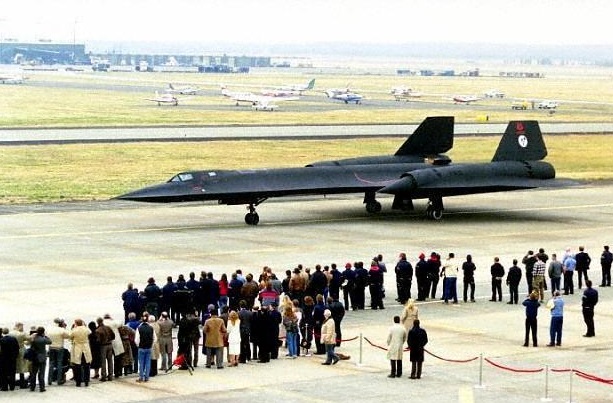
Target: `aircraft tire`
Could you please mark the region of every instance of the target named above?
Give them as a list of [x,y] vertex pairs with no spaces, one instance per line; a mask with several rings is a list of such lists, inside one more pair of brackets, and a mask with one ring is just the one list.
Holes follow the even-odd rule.
[[380,202],[376,201],[374,201],[366,203],[366,209],[368,213],[378,213],[381,211],[382,207]]
[[433,220],[438,221],[442,219],[443,215],[443,210],[441,209],[433,209],[431,212],[431,216],[430,216]]
[[245,216],[245,223],[249,225],[257,225],[259,222],[259,215],[256,213],[247,213]]

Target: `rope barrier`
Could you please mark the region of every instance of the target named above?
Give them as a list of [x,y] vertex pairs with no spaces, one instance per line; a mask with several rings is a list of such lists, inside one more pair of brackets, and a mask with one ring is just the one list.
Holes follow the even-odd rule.
[[449,362],[462,363],[466,363],[474,361],[478,359],[480,357],[475,357],[468,359],[461,360],[455,359],[449,359],[441,357],[433,353],[426,349],[424,349],[425,352],[434,357],[441,360]]
[[613,385],[613,379],[607,379],[599,377],[595,375],[589,374],[579,370],[567,368],[562,368],[564,369],[551,369],[552,372],[561,373],[568,372],[572,372],[578,376],[584,379],[598,382],[606,384]]
[[491,365],[492,365],[500,369],[501,369],[513,372],[522,373],[536,373],[541,372],[545,369],[544,368],[534,369],[518,369],[505,366],[498,364],[487,358],[484,358],[485,361]]

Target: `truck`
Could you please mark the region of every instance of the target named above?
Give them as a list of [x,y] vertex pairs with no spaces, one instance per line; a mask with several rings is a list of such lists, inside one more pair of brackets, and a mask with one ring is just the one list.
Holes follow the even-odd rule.
[[545,101],[542,101],[537,105],[538,109],[555,109],[558,107],[558,103],[554,101],[547,100],[543,100]]
[[511,107],[511,109],[516,110],[527,110],[529,106],[529,102],[525,100],[521,100],[523,101],[516,101],[512,102]]

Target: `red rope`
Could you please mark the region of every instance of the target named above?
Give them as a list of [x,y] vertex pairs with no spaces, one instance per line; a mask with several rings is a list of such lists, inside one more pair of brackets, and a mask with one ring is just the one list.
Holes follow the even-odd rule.
[[345,339],[339,340],[342,342],[354,341],[354,340],[358,339],[358,336],[355,336],[355,337],[347,339]]
[[376,348],[380,349],[384,351],[387,351],[387,348],[386,348],[376,345],[369,340],[368,338],[364,337],[364,341],[365,340],[372,346]]
[[425,352],[434,357],[441,360],[450,362],[461,363],[466,363],[471,362],[478,359],[480,357],[475,357],[468,359],[463,360],[451,359],[447,359],[439,356],[431,352],[426,349],[424,349]]
[[484,358],[485,361],[494,366],[501,369],[513,372],[524,373],[536,373],[541,372],[545,369],[544,368],[536,369],[516,369],[505,366],[495,363],[489,359],[488,358]]

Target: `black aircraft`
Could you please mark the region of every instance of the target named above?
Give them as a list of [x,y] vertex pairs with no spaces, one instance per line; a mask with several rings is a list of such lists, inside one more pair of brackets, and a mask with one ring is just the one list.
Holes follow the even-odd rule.
[[427,117],[393,156],[373,156],[312,163],[305,167],[272,169],[191,171],[178,174],[165,183],[148,187],[119,196],[119,199],[158,203],[214,200],[226,205],[247,204],[249,211],[244,218],[248,225],[257,225],[260,219],[254,208],[269,198],[300,195],[318,195],[352,193],[365,193],[364,202],[369,213],[378,213],[382,208],[375,196],[377,192],[395,195],[392,209],[413,210],[413,199],[430,199],[426,211],[429,218],[439,220],[443,214],[443,197],[459,195],[526,189],[547,186],[561,186],[555,179],[555,170],[551,164],[540,161],[548,154],[537,121],[514,121],[510,122],[491,163],[453,164],[444,153],[452,149],[454,117]]

